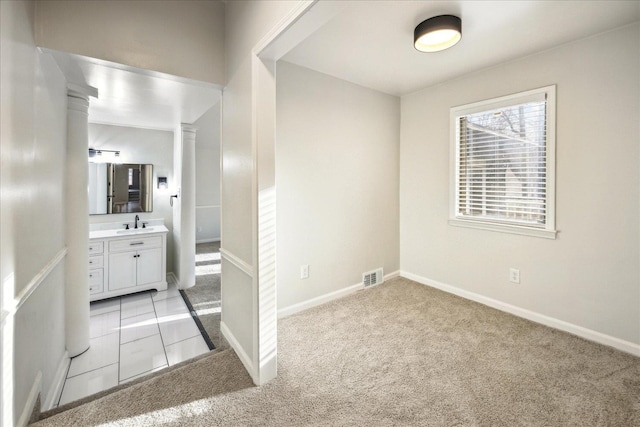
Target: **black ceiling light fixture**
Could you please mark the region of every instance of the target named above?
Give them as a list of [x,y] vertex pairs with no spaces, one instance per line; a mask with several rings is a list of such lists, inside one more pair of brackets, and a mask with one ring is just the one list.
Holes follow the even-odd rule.
[[444,50],[453,46],[459,42],[461,38],[461,19],[453,15],[440,15],[426,20],[420,23],[414,30],[414,46],[418,51],[425,52],[435,52]]

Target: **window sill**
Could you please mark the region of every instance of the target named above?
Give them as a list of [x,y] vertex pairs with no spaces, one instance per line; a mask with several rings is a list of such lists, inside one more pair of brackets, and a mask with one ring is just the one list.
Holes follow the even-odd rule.
[[459,219],[455,218],[456,219],[449,219],[448,223],[453,226],[478,229],[508,233],[550,239],[556,239],[557,230],[552,230],[540,229],[521,226],[501,224]]

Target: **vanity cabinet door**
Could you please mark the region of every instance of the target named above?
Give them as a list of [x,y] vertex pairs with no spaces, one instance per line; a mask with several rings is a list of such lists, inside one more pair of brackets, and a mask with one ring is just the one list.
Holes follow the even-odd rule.
[[129,252],[113,253],[109,254],[109,290],[111,291],[116,289],[127,288],[136,286],[136,269],[137,251],[131,251]]
[[162,280],[162,248],[154,248],[156,249],[141,250],[137,252],[138,256],[137,261],[137,285],[143,285],[158,282]]

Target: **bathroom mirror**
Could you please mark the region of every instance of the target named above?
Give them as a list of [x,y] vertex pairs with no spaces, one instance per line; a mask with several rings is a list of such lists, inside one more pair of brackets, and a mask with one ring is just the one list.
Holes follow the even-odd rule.
[[151,212],[153,208],[153,165],[148,164],[89,163],[89,215],[105,214]]

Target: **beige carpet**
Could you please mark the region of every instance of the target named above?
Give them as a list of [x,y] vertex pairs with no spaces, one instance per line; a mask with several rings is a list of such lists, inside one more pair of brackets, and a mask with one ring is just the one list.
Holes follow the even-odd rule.
[[39,426],[155,425],[178,426],[330,426],[339,425],[362,426],[636,426],[640,425],[640,359],[403,279],[395,279],[384,284],[279,321],[279,377],[264,387],[254,387],[232,350],[223,351],[176,370],[69,410],[39,422]]

